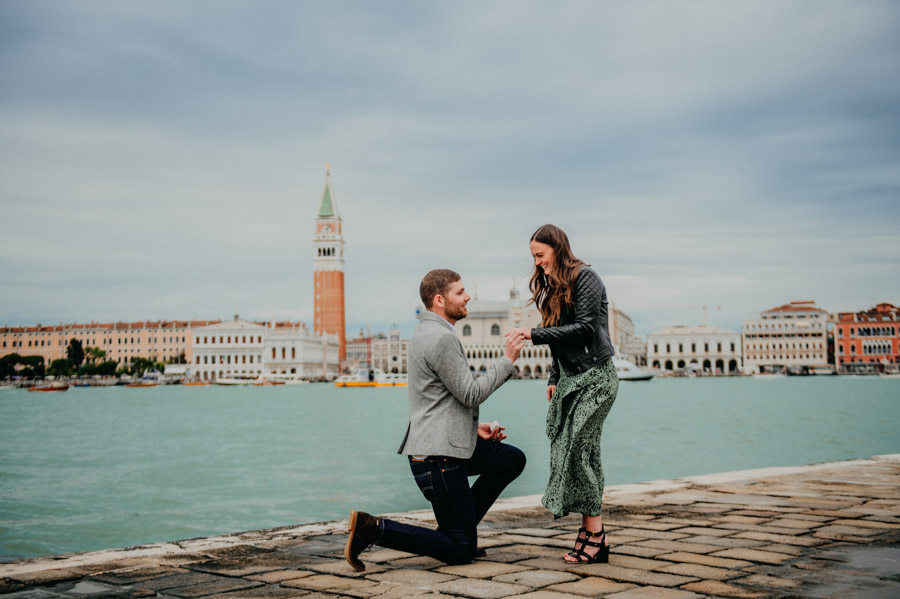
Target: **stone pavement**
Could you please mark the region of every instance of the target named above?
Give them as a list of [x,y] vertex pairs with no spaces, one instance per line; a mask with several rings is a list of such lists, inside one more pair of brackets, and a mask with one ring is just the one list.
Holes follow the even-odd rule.
[[[443,597],[555,599],[592,597],[674,599],[701,597],[900,597],[900,455],[791,468],[771,468],[607,488],[605,521],[613,546],[609,564],[581,565],[563,563],[560,555],[572,547],[579,521],[574,515],[556,521],[539,505],[539,496],[501,500],[480,527],[480,545],[487,549],[487,557],[464,566],[448,566],[435,560],[376,547],[362,555],[367,570],[356,574],[342,558],[347,521],[285,528],[115,550],[0,563],[0,593],[7,599],[140,597],[215,598],[292,597],[423,598],[439,599]],[[428,523],[430,512],[412,512],[391,517]]]

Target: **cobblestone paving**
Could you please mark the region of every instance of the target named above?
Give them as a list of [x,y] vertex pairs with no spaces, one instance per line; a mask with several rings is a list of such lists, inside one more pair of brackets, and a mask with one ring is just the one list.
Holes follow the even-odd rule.
[[469,565],[449,566],[432,559],[376,547],[362,555],[367,570],[357,574],[342,559],[346,523],[321,527],[320,535],[308,528],[250,532],[219,538],[56,558],[43,558],[0,564],[0,594],[9,599],[149,597],[237,599],[259,597],[462,598],[495,599],[514,596],[530,599],[558,599],[591,597],[680,599],[702,597],[760,598],[765,597],[900,597],[900,455],[790,469],[769,469],[611,488],[607,498],[605,524],[613,546],[609,564],[568,564],[560,556],[573,544],[579,521],[574,517],[555,520],[532,500],[530,505],[492,510],[478,534],[488,556]]

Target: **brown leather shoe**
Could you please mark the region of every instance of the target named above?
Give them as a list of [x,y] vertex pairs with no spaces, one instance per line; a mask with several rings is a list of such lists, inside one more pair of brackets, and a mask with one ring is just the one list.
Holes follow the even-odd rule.
[[351,511],[349,522],[349,536],[345,548],[344,554],[347,561],[356,571],[365,571],[365,565],[358,559],[360,554],[376,542],[380,535],[380,520],[366,512]]

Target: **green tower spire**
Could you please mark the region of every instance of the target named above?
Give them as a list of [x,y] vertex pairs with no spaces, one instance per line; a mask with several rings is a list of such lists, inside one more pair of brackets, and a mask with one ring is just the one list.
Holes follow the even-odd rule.
[[321,218],[334,217],[338,216],[336,204],[333,197],[330,180],[330,169],[326,163],[326,180],[318,216]]

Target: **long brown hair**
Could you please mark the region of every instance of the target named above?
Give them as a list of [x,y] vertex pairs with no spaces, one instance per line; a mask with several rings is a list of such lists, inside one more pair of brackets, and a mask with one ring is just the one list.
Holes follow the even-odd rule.
[[574,285],[582,266],[589,266],[573,255],[567,235],[559,228],[549,223],[537,229],[530,240],[548,245],[553,249],[554,263],[549,276],[536,264],[529,286],[532,296],[531,300],[542,314],[542,326],[552,326],[558,323],[564,306],[571,306],[574,302]]

